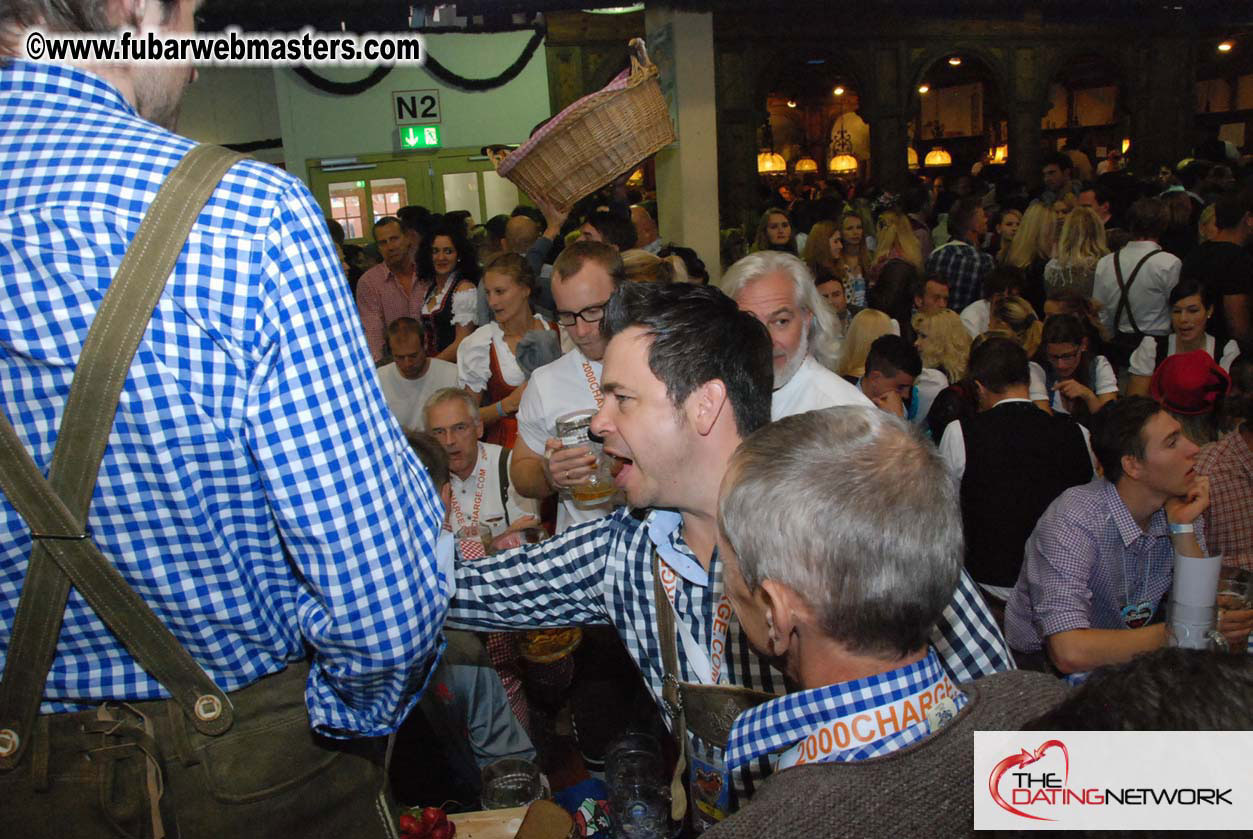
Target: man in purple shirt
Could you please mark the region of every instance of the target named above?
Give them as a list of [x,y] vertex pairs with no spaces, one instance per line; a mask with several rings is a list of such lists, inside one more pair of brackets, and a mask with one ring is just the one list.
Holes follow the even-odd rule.
[[363,274],[358,282],[356,300],[369,348],[376,365],[386,360],[388,355],[385,331],[388,324],[400,317],[420,318],[427,284],[419,279],[416,264],[417,232],[407,227],[401,219],[393,216],[384,216],[374,224],[374,235],[383,261]]
[[[1021,660],[1041,651],[1062,674],[1080,674],[1102,665],[1119,663],[1168,643],[1162,600],[1171,587],[1175,557],[1205,557],[1202,515],[1209,502],[1209,481],[1193,468],[1198,448],[1182,434],[1179,423],[1147,397],[1129,397],[1109,404],[1098,414],[1091,442],[1105,478],[1067,490],[1045,511],[1027,543],[1023,566],[1006,611],[1006,638]],[[1235,636],[1253,613],[1227,613],[1218,626],[1225,635]]]

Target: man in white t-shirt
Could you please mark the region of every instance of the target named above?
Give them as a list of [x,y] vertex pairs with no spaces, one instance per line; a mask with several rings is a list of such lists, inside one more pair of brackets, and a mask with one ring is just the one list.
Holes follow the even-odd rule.
[[405,431],[409,432],[425,430],[423,410],[429,396],[441,388],[456,387],[458,383],[457,366],[450,362],[429,358],[424,350],[422,328],[419,320],[409,317],[399,317],[387,325],[386,337],[393,361],[377,369],[380,385],[388,405]]
[[854,386],[827,368],[835,363],[839,348],[834,338],[834,315],[820,296],[808,267],[796,256],[778,251],[761,251],[746,256],[731,266],[722,281],[723,290],[734,299],[741,310],[748,312],[765,325],[771,336],[774,356],[774,391],[772,397],[772,420],[799,413],[842,405],[869,405],[871,401]]
[[502,490],[501,458],[505,450],[498,445],[480,442],[482,428],[476,399],[458,387],[442,388],[432,394],[424,409],[427,428],[444,448],[449,460],[451,494],[446,525],[456,532],[476,524],[490,528],[492,539],[539,524],[534,501],[519,496],[514,487],[506,485]]
[[1162,249],[1157,241],[1169,224],[1169,214],[1164,202],[1156,198],[1143,198],[1133,204],[1129,213],[1129,224],[1132,240],[1120,250],[1101,258],[1095,267],[1093,297],[1101,306],[1100,316],[1104,326],[1114,334],[1114,344],[1125,349],[1119,363],[1123,362],[1146,335],[1168,335],[1171,329],[1169,293],[1178,282],[1182,263],[1179,258]]
[[606,345],[599,329],[605,306],[615,289],[626,279],[618,250],[604,243],[581,240],[566,248],[553,265],[552,289],[558,322],[575,347],[556,361],[534,370],[518,411],[519,432],[510,467],[512,481],[522,495],[538,500],[557,492],[563,493],[557,516],[556,532],[560,533],[573,524],[594,520],[612,512],[616,505],[614,498],[595,506],[578,506],[568,495],[569,488],[584,482],[596,464],[585,446],[564,446],[558,438],[556,426],[558,418],[577,411],[597,412],[603,400],[600,390],[601,362]]

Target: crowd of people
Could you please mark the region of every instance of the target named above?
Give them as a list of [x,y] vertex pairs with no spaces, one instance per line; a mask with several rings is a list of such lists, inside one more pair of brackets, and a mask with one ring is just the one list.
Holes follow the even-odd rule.
[[[794,754],[735,740],[741,729],[782,726],[811,687],[801,673],[842,673],[837,652],[871,659],[899,679],[898,667],[975,684],[1016,666],[1062,685],[1172,643],[1165,613],[1177,557],[1221,556],[1232,566],[1252,567],[1250,441],[1253,360],[1248,353],[1253,266],[1246,249],[1253,226],[1249,193],[1229,188],[1212,196],[1211,230],[1178,257],[1158,246],[1171,230],[1170,190],[1113,207],[1110,183],[1076,184],[1063,153],[1046,159],[1040,196],[1018,203],[960,177],[947,205],[939,180],[900,199],[886,192],[867,204],[837,192],[808,206],[765,210],[751,252],[728,264],[716,291],[682,270],[640,275],[626,268],[638,254],[666,247],[643,196],[605,190],[568,214],[518,207],[530,235],[488,244],[482,275],[493,318],[457,347],[459,385],[478,402],[482,426],[519,414],[521,435],[513,445],[513,487],[533,505],[559,500],[559,514],[544,521],[554,538],[529,548],[487,533],[472,553],[489,557],[461,567],[450,623],[498,631],[543,624],[613,624],[665,717],[667,670],[648,584],[651,551],[680,624],[689,627],[674,664],[676,680],[778,692],[778,676],[746,654],[764,652],[777,664],[793,634],[831,634],[830,659],[783,666],[787,683],[808,689],[745,711],[723,738],[692,733],[692,766],[727,777],[716,789],[690,787],[694,811],[707,827],[740,807],[766,775],[797,763]],[[838,570],[844,553],[904,560],[901,527],[906,518],[919,525],[918,544],[960,566],[907,644],[842,634],[859,621],[829,612],[835,592],[856,601],[855,580],[882,591],[887,568]],[[589,507],[570,494],[599,467],[596,452],[562,439],[557,421],[577,410],[596,415],[590,428],[619,474],[619,495]],[[756,332],[770,340],[769,427],[753,435],[746,370],[735,370]],[[918,476],[922,497],[884,501],[854,467],[864,455],[900,482],[913,471],[888,455],[942,465],[945,477]],[[1243,652],[1249,641],[1253,610],[1220,611],[1217,642]],[[886,753],[925,736],[914,732],[821,758],[843,762]],[[773,560],[778,579],[732,569],[746,557],[810,557],[808,570]],[[1015,695],[1021,722],[1053,703],[1055,693],[1030,683],[1041,704],[1022,703],[1022,690],[1001,680],[986,689]],[[728,597],[743,635],[719,637],[707,601]],[[634,330],[651,337],[649,350],[620,348],[616,373],[611,349]],[[722,675],[696,655],[711,644],[728,650]],[[895,537],[894,546],[857,541],[868,524]],[[430,220],[405,228],[415,246],[440,227]],[[728,508],[728,484],[735,475],[753,491]],[[474,464],[467,460],[453,479],[455,492],[466,493]],[[357,285],[361,317],[379,318],[365,286]],[[535,365],[514,355],[532,342],[548,347]],[[518,666],[494,657],[506,685],[519,678]],[[506,264],[516,267],[510,289],[490,280]],[[827,213],[799,237],[792,218]],[[764,534],[806,532],[822,535],[773,543]],[[434,277],[419,284],[411,306],[440,285]],[[942,524],[924,514],[933,502],[953,516]],[[809,471],[792,481],[778,470],[791,461]],[[946,526],[958,528],[953,546],[937,550]],[[499,522],[504,496],[480,508]],[[784,620],[757,639],[752,622]],[[678,411],[686,434],[673,424],[656,402]],[[949,578],[938,572],[920,575],[927,587]],[[774,735],[773,746],[794,742],[799,732]],[[844,685],[828,701],[837,719]],[[408,383],[414,393],[427,390],[419,374]],[[898,510],[891,523],[870,511]],[[802,610],[813,624],[792,625]]]
[[[715,287],[699,254],[666,238],[649,199],[616,183],[565,211],[544,199],[482,224],[413,206],[374,220],[372,248],[347,247],[297,179],[247,158],[199,171],[193,142],[170,131],[190,68],[43,64],[0,58],[0,264],[7,297],[0,346],[3,403],[0,522],[0,794],[20,835],[393,836],[396,796],[415,804],[431,790],[404,780],[438,752],[475,797],[479,769],[506,756],[537,760],[556,778],[558,736],[576,742],[582,768],[599,773],[615,738],[632,731],[666,742],[662,789],[672,818],[713,837],[964,835],[973,830],[972,732],[989,729],[1250,727],[1252,603],[1238,598],[1186,603],[1175,580],[1200,568],[1253,569],[1253,204],[1222,164],[1190,163],[1163,185],[1119,169],[1080,183],[1072,153],[1046,157],[1037,194],[970,176],[920,182],[898,195],[833,185],[814,199],[770,201],[749,253],[730,253]],[[31,28],[190,30],[193,2],[139,4],[48,3],[0,12],[0,44]],[[138,307],[129,265],[168,256],[164,291]],[[1198,639],[1166,606],[1211,610],[1213,631]],[[173,192],[190,207],[189,231],[172,230],[160,203]],[[154,256],[131,242],[156,227],[169,247]],[[109,330],[119,310],[136,350]]]

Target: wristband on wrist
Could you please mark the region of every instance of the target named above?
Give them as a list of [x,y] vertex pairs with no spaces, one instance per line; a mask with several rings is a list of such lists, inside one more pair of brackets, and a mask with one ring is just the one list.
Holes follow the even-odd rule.
[[1194,524],[1190,523],[1185,524],[1175,523],[1169,523],[1169,530],[1172,535],[1178,534],[1191,533],[1195,532]]

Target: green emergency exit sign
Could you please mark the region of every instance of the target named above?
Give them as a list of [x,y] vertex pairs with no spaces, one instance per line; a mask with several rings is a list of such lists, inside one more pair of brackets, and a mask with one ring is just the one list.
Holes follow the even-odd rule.
[[437,124],[428,126],[412,126],[402,127],[398,129],[402,149],[428,149],[441,147],[440,128]]

